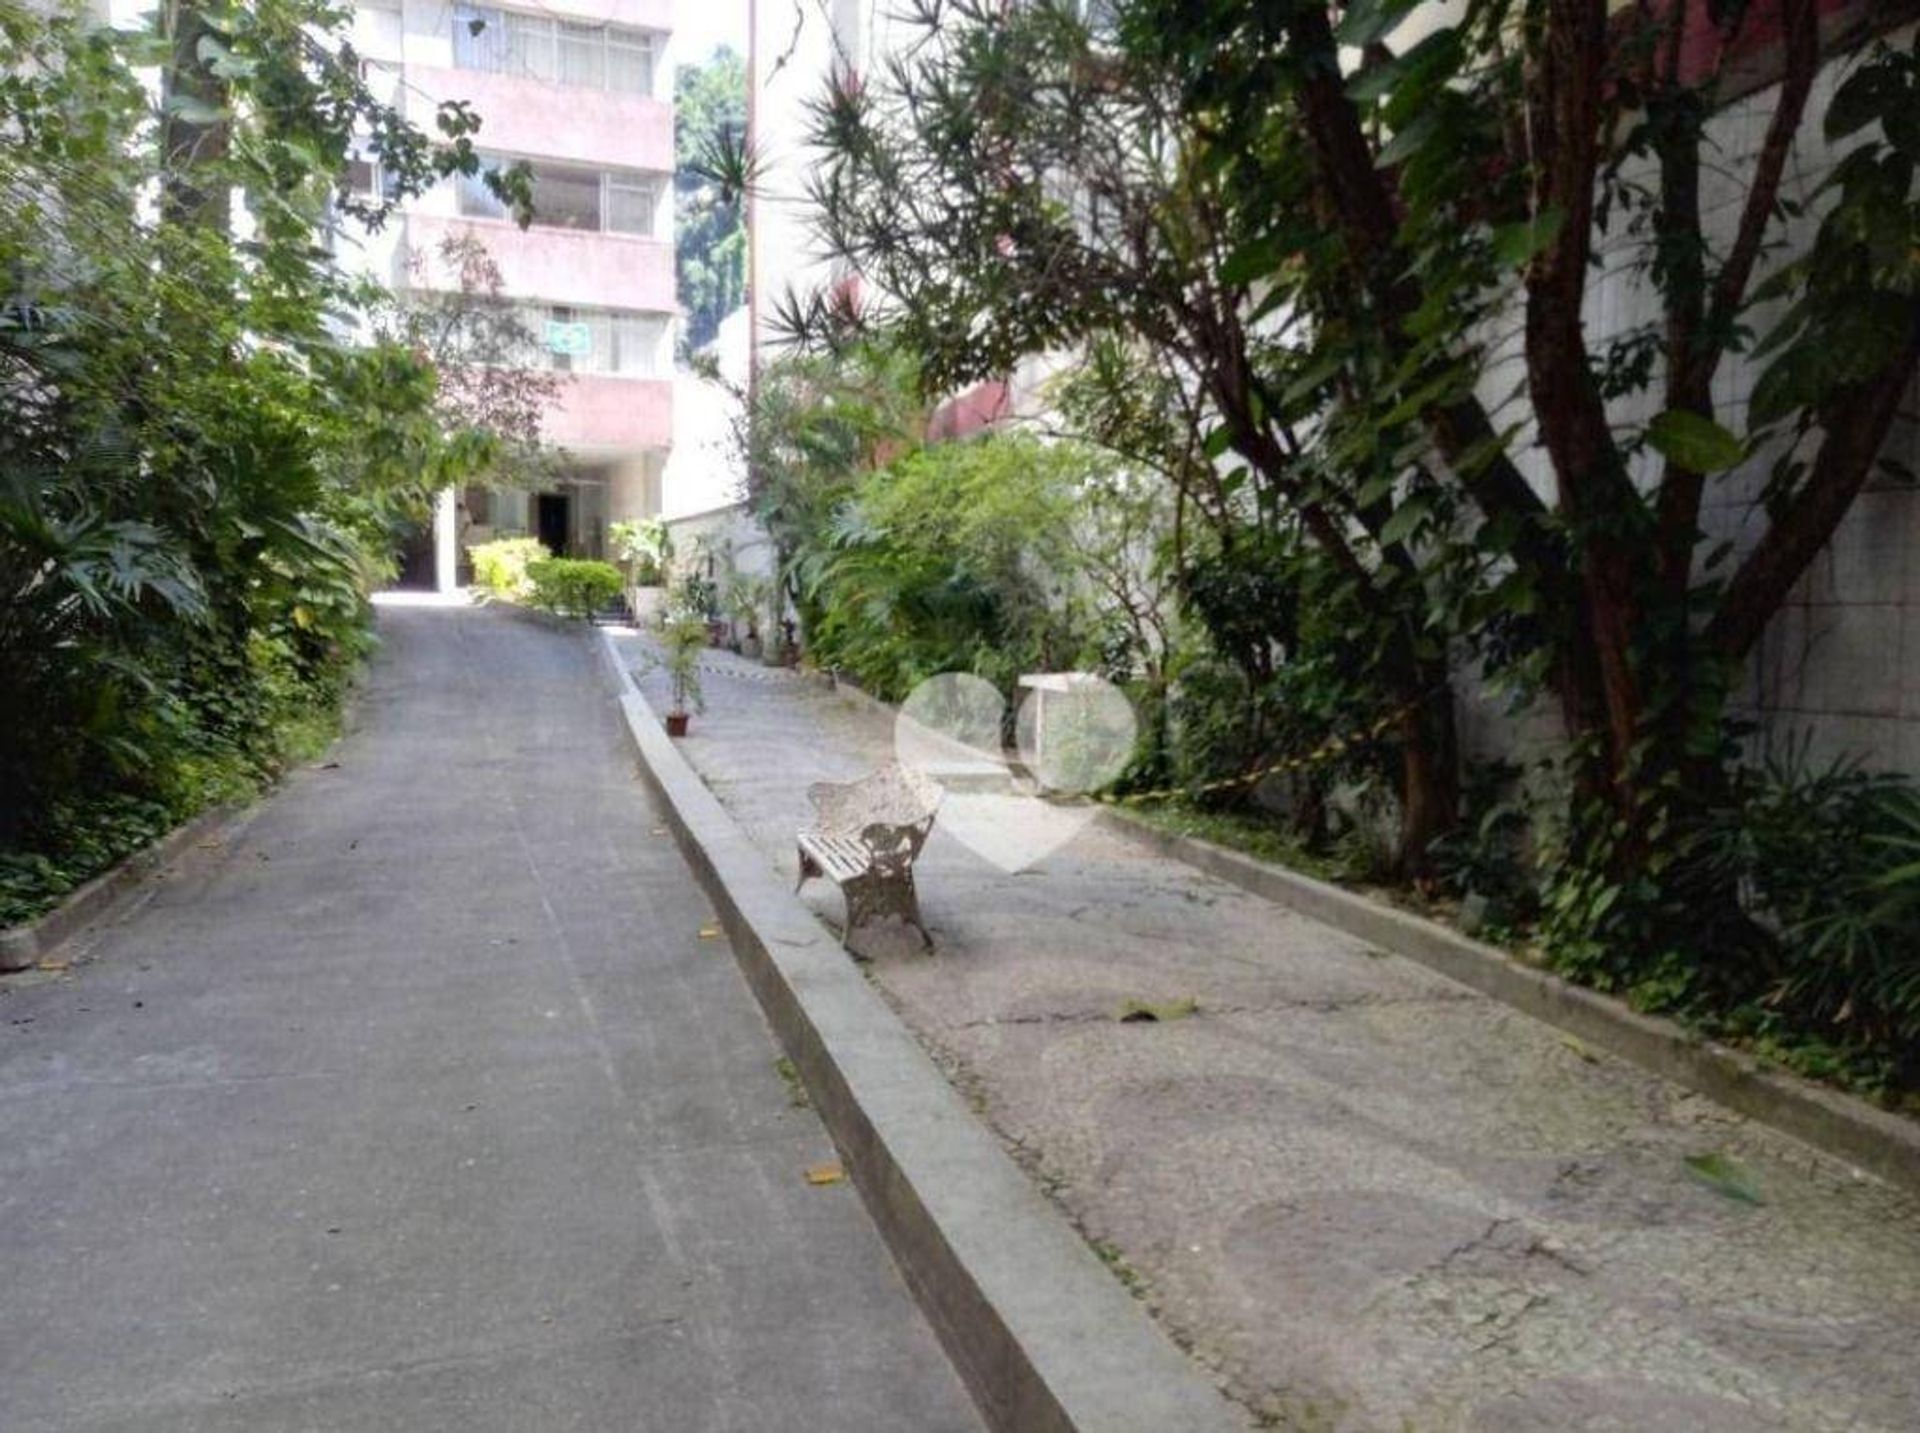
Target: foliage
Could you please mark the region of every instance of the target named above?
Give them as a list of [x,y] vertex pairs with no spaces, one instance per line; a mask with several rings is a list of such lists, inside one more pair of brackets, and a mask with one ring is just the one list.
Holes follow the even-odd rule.
[[[1313,682],[1363,712],[1394,714],[1403,871],[1428,876],[1463,808],[1451,686],[1460,660],[1477,662],[1494,688],[1557,707],[1569,738],[1556,780],[1534,788],[1527,811],[1554,857],[1542,928],[1563,967],[1656,1004],[1745,998],[1728,975],[1753,923],[1730,865],[1697,859],[1696,841],[1727,812],[1757,821],[1725,702],[1754,644],[1871,477],[1920,359],[1920,35],[1868,43],[1845,65],[1823,117],[1810,107],[1821,66],[1859,35],[1823,25],[1815,0],[1621,9],[1598,0],[1476,0],[1401,33],[1405,4],[1127,0],[1113,6],[952,0],[901,17],[913,31],[882,71],[836,75],[817,103],[810,137],[826,154],[810,193],[823,250],[862,273],[865,309],[821,295],[788,306],[788,327],[829,354],[883,325],[929,395],[1005,375],[1027,356],[1071,354],[1086,378],[1064,414],[1077,431],[1165,478],[1178,496],[1179,532],[1211,531],[1211,546],[1176,543],[1175,563],[1219,656],[1240,667],[1240,703],[1260,700],[1263,653],[1296,661],[1288,623],[1332,598],[1347,616]],[[1722,108],[1762,51],[1780,66],[1764,134],[1730,154]],[[1604,253],[1606,273],[1634,276],[1644,321],[1616,332],[1583,322]],[[1752,543],[1717,546],[1702,516],[1758,484]],[[1768,1006],[1806,1029],[1835,1018],[1831,993]],[[1786,182],[1823,139],[1835,165],[1812,194]],[[1466,837],[1472,865],[1508,836],[1506,817]],[[1838,935],[1817,959],[1873,983]],[[1723,401],[1738,365],[1758,374],[1750,405]],[[1490,380],[1494,344],[1515,345],[1514,379]]]
[[682,612],[668,615],[662,626],[661,635],[665,651],[664,663],[672,684],[672,715],[685,715],[689,709],[704,711],[704,700],[699,671],[700,655],[707,643],[707,627],[703,616]]
[[1920,794],[1909,782],[1842,762],[1816,769],[1798,750],[1757,770],[1742,772],[1729,797],[1686,825],[1674,843],[1676,867],[1666,884],[1676,902],[1710,900],[1729,887],[1740,893],[1737,914],[1705,927],[1695,919],[1686,951],[1623,973],[1646,1001],[1727,1013],[1725,1028],[1784,1048],[1805,1047],[1809,1036],[1845,1063],[1855,1078],[1878,1084],[1920,1085]]
[[522,600],[532,593],[532,585],[528,569],[532,563],[551,559],[552,555],[538,539],[529,537],[498,539],[471,547],[470,556],[476,582],[494,595],[507,600]]
[[501,271],[482,242],[468,233],[443,237],[431,256],[410,256],[410,283],[405,295],[379,316],[375,329],[430,361],[437,377],[434,408],[448,433],[467,433],[488,445],[484,479],[493,486],[533,488],[548,482],[563,466],[561,451],[543,438],[542,421],[561,396],[562,376],[547,368],[543,343],[505,293]]
[[[464,104],[441,107],[431,139],[368,91],[344,37],[345,13],[307,0],[270,0],[207,11],[174,6],[159,36],[112,31],[75,12],[38,13],[0,0],[0,34],[9,55],[0,98],[0,405],[0,847],[12,872],[32,867],[59,885],[147,838],[158,825],[267,778],[287,754],[286,731],[332,708],[367,642],[367,586],[388,570],[393,528],[423,511],[431,491],[485,466],[492,437],[443,425],[432,367],[366,323],[380,296],[335,268],[323,238],[342,214],[378,226],[393,201],[453,173],[477,174],[476,118]],[[391,176],[386,200],[354,198],[346,167],[356,147]],[[137,72],[158,66],[164,95],[157,107]],[[524,183],[495,174],[496,191],[523,200]],[[236,235],[230,196],[245,205],[247,234]]]
[[666,568],[672,557],[671,538],[663,519],[654,518],[630,521],[614,521],[609,528],[609,540],[617,560],[626,567],[631,583],[637,586],[656,586],[662,583]]
[[619,598],[622,588],[620,572],[609,563],[595,560],[547,557],[534,559],[525,565],[525,575],[530,587],[530,600],[536,607],[561,615],[584,619]]
[[757,639],[761,626],[768,616],[768,607],[773,591],[771,581],[753,574],[733,571],[728,574],[722,595],[723,604],[727,617],[744,631],[739,635]]
[[738,188],[725,180],[730,154],[745,142],[747,101],[745,64],[738,54],[722,45],[701,66],[680,65],[675,76],[676,132],[675,212],[678,294],[686,319],[683,343],[686,351],[698,350],[712,341],[722,319],[745,301],[746,236]]

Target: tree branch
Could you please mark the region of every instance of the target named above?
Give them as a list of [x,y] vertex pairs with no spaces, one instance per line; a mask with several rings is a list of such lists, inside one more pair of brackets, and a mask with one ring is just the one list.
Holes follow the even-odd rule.
[[1816,554],[1825,547],[1866,480],[1920,361],[1920,316],[1910,320],[1907,338],[1899,354],[1874,378],[1839,393],[1822,406],[1819,417],[1823,438],[1811,472],[1789,507],[1772,521],[1764,537],[1732,577],[1705,634],[1709,643],[1727,661],[1744,659]]

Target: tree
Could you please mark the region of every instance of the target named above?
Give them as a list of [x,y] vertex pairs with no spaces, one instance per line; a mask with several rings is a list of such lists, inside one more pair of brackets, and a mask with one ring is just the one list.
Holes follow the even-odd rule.
[[503,277],[484,244],[470,234],[443,237],[436,256],[440,270],[456,279],[451,289],[429,284],[425,259],[415,256],[412,285],[383,323],[393,339],[431,362],[436,376],[435,406],[445,430],[484,437],[493,449],[485,476],[494,485],[531,488],[544,484],[564,466],[561,452],[542,437],[542,421],[558,399],[563,379],[551,370],[535,366],[546,358],[544,344],[504,294]]
[[[1185,509],[1212,527],[1224,561],[1264,562],[1299,539],[1315,546],[1366,627],[1357,662],[1373,711],[1351,713],[1355,727],[1388,716],[1397,737],[1404,865],[1417,871],[1432,840],[1455,819],[1457,767],[1446,634],[1432,598],[1443,571],[1416,543],[1421,529],[1404,519],[1435,487],[1419,462],[1404,461],[1406,418],[1375,432],[1327,423],[1321,354],[1302,338],[1306,314],[1275,322],[1268,267],[1228,260],[1250,231],[1247,208],[1202,117],[1186,110],[1179,71],[1107,45],[1065,4],[1043,4],[1004,14],[997,5],[966,3],[923,10],[924,33],[879,76],[858,82],[843,74],[819,105],[814,139],[829,155],[812,192],[826,249],[852,262],[883,297],[875,312],[918,355],[933,390],[1004,375],[1021,356],[1077,346],[1098,346],[1110,397],[1092,434],[1173,480]],[[1256,667],[1291,636],[1286,613],[1272,610],[1264,636],[1236,643]],[[821,337],[834,312],[823,300],[788,315],[803,336]],[[1142,412],[1140,394],[1162,394],[1155,413]]]
[[[1811,80],[1835,39],[1821,36],[1812,0],[1636,8],[1611,16],[1602,0],[1480,1],[1399,41],[1405,0],[1362,0],[1335,13],[1314,0],[1247,6],[1224,0],[1132,0],[1097,32],[1059,0],[1016,10],[965,0],[921,7],[927,34],[877,77],[839,81],[820,107],[816,136],[832,157],[816,196],[828,245],[860,266],[946,382],[1006,371],[1018,356],[1117,331],[1167,355],[1203,402],[1209,452],[1238,454],[1252,482],[1346,569],[1384,633],[1382,675],[1410,694],[1450,642],[1473,642],[1498,676],[1552,693],[1579,761],[1586,852],[1624,881],[1646,872],[1661,831],[1717,782],[1730,677],[1872,471],[1920,352],[1920,261],[1914,258],[1917,52],[1874,45],[1842,82],[1823,127],[1846,151],[1806,225],[1781,188],[1789,146],[1806,131]],[[1712,161],[1712,114],[1773,33],[1781,82],[1762,150],[1737,177],[1740,213],[1730,236],[1711,242],[1702,229],[1698,177]],[[1736,565],[1709,548],[1698,521],[1705,488],[1763,452],[1776,455],[1766,485],[1767,532]],[[1651,279],[1661,310],[1648,326],[1595,344],[1580,319],[1599,239]],[[1490,335],[1517,312],[1524,362],[1519,422],[1499,426],[1479,390]],[[1765,360],[1744,434],[1711,401],[1714,376],[1733,357]],[[1525,435],[1538,443],[1554,482],[1537,491],[1510,452]],[[1630,404],[1657,394],[1650,420]]]
[[[351,339],[374,294],[333,264],[326,235],[342,211],[378,225],[392,201],[453,173],[479,173],[474,114],[462,104],[442,107],[431,138],[367,90],[335,9],[301,0],[170,9],[153,35],[111,30],[76,10],[42,13],[0,0],[0,34],[9,56],[0,94],[0,440],[0,922],[18,918],[13,878],[63,841],[97,867],[197,805],[271,769],[278,756],[277,724],[327,707],[365,645],[368,586],[388,560],[385,540],[395,513],[421,510],[431,492],[486,463],[493,439],[442,426],[433,371],[403,344]],[[392,177],[388,200],[355,200],[348,184],[348,155],[364,145]],[[157,109],[138,75],[149,65],[163,72]],[[524,209],[524,177],[489,180]]]
[[736,185],[725,177],[736,167],[746,131],[746,78],[744,62],[732,49],[722,45],[700,66],[681,65],[676,71],[676,263],[679,297],[686,316],[684,343],[688,351],[700,349],[712,340],[722,319],[744,302],[746,237]]

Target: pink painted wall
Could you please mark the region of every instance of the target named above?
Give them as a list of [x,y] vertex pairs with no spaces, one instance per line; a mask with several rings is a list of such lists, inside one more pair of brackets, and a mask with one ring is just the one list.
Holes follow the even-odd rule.
[[548,414],[542,430],[549,439],[590,456],[592,450],[666,448],[672,442],[672,383],[667,380],[623,378],[604,375],[576,375],[562,381],[558,406]]
[[406,247],[415,255],[432,257],[445,235],[468,231],[485,244],[500,270],[506,292],[517,299],[542,299],[557,303],[671,313],[677,313],[671,244],[629,236],[537,227],[521,230],[509,221],[451,218],[413,213],[406,218]]
[[483,120],[478,143],[485,149],[532,156],[553,156],[571,162],[668,173],[674,168],[672,106],[652,98],[570,87],[516,75],[415,65],[408,67],[407,78],[431,102],[467,100]]
[[978,384],[946,400],[936,408],[927,425],[927,437],[931,442],[961,438],[978,432],[1009,416],[1011,409],[1008,384],[994,380]]
[[673,0],[544,0],[537,6],[515,6],[509,8],[527,8],[568,18],[669,32],[673,27]]

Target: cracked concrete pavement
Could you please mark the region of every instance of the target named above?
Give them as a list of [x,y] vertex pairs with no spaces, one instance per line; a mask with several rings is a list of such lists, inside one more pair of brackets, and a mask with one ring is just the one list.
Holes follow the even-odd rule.
[[835,1157],[815,1114],[790,1102],[774,1042],[702,895],[641,781],[600,658],[587,641],[482,610],[390,607],[354,729],[321,767],[297,773],[242,826],[192,852],[134,909],[65,952],[72,967],[0,982],[0,1428],[38,1430],[656,1430],[660,1433],[757,1433],[780,1428],[962,1432],[981,1424],[849,1183],[810,1185],[804,1172]]
[[[928,958],[909,934],[868,941],[871,978],[1040,1184],[1148,1303],[1161,1324],[1255,1414],[1286,1427],[1350,1429],[1907,1429],[1920,1420],[1920,1205],[1888,1187],[1418,966],[1093,827],[1061,834],[1058,809],[972,790],[952,793],[919,867],[923,907],[939,948]],[[682,749],[775,865],[790,874],[809,781],[855,777],[892,755],[890,721],[862,699],[710,653],[706,703]],[[1005,870],[953,834],[1038,826],[1032,863]],[[1704,1154],[1737,1162],[1759,1186],[1760,1204],[1731,1197],[1686,1162]],[[641,636],[622,640],[656,706],[666,688]],[[1122,1023],[1128,1003],[1170,1004],[1197,1002],[1189,1017]],[[831,925],[841,920],[839,893],[817,881],[804,898]],[[1018,834],[987,849],[1020,850]]]

